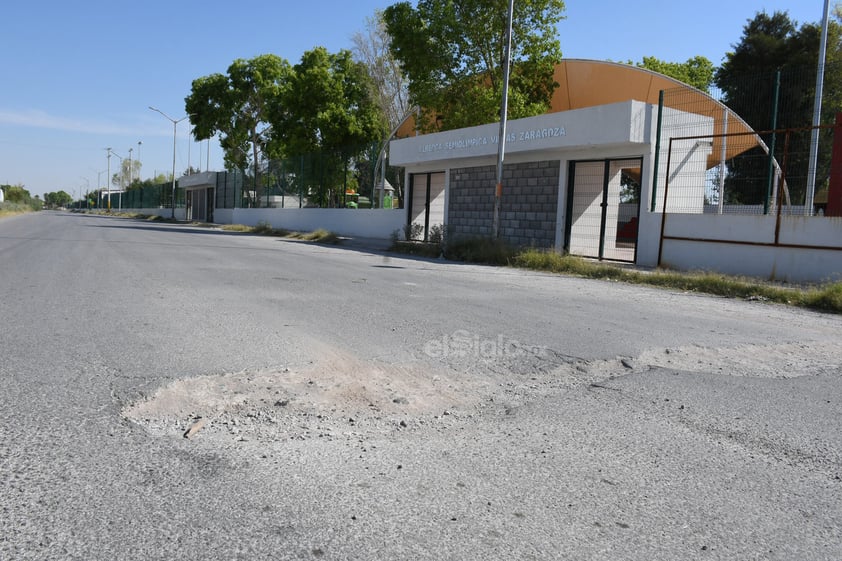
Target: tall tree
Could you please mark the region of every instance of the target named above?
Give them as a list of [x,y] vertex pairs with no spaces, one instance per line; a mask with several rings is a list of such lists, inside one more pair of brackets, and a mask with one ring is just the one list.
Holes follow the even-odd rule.
[[[722,91],[724,102],[758,132],[778,128],[806,127],[811,124],[821,30],[817,23],[799,25],[785,12],[777,11],[772,14],[760,12],[744,26],[742,36],[715,75],[715,83]],[[726,180],[727,201],[754,205],[764,202],[769,183],[767,175],[768,167],[762,149],[755,150],[729,162]],[[833,115],[842,109],[842,29],[838,22],[830,21],[828,36],[822,122],[828,124],[833,122]],[[793,202],[803,202],[808,171],[809,134],[796,134],[790,139],[786,164],[787,186]],[[828,176],[830,151],[821,151],[818,164],[817,180]],[[776,75],[780,71],[780,87],[776,92]],[[783,154],[777,152],[778,163],[783,163]],[[778,99],[777,114],[773,108]]]
[[637,62],[635,66],[663,74],[680,81],[702,91],[706,92],[713,82],[715,70],[713,63],[704,56],[696,56],[683,63],[669,62],[660,60],[654,57],[643,57],[642,62]]
[[255,189],[260,188],[258,163],[268,148],[273,115],[280,111],[281,95],[290,78],[291,68],[286,60],[272,54],[263,54],[248,60],[238,58],[229,67],[226,75],[217,73],[193,80],[191,94],[185,100],[186,110],[194,127],[194,137],[198,140],[205,140],[219,133],[226,164],[229,168],[245,170],[253,164]]
[[408,81],[401,71],[400,65],[390,51],[391,39],[387,31],[382,11],[378,9],[372,17],[367,18],[364,31],[355,33],[352,38],[354,58],[366,66],[371,80],[372,95],[387,120],[389,130],[399,125],[411,107],[409,100]]
[[[502,90],[502,73],[508,6],[507,0],[419,0],[415,9],[409,1],[398,2],[385,10],[383,16],[391,41],[391,50],[409,81],[409,90],[413,104],[420,105],[425,113],[421,126],[427,130],[435,128],[450,129],[492,122],[499,118],[500,97]],[[547,110],[556,84],[553,80],[555,65],[562,59],[556,25],[563,18],[564,2],[560,0],[522,0],[514,3],[511,58],[513,62],[509,94],[509,115],[514,118],[540,114]]]
[[72,196],[63,190],[59,190],[61,191],[46,193],[44,199],[45,204],[51,207],[59,207],[68,206],[73,200]]
[[[412,109],[408,88],[409,84],[401,69],[400,65],[391,52],[391,39],[386,28],[382,10],[377,10],[372,17],[367,18],[364,31],[356,33],[352,38],[354,46],[353,51],[355,59],[364,64],[371,79],[372,96],[387,121],[385,128],[389,132],[399,127]],[[370,195],[373,202],[376,195],[375,186],[380,180],[374,177],[376,163],[379,157],[382,146],[374,146],[366,159],[357,163],[357,181],[360,186],[371,186]],[[387,167],[384,171],[387,179],[395,188],[399,198],[403,198],[401,170]]]
[[384,118],[372,98],[368,74],[364,65],[354,61],[350,51],[343,50],[333,55],[321,46],[303,54],[300,62],[294,66],[289,85],[285,90],[280,106],[284,112],[275,119],[276,125],[272,132],[272,143],[282,147],[288,155],[318,155],[321,188],[310,197],[323,207],[338,203],[339,188],[346,184],[348,163],[365,150],[366,145],[381,138],[384,133]]
[[5,201],[12,203],[23,204],[29,204],[31,197],[30,192],[22,185],[1,185],[2,191],[3,189]]

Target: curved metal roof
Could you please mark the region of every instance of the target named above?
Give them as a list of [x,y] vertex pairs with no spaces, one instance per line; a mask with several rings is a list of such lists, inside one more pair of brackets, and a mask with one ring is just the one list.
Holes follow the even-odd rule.
[[[674,109],[710,117],[714,124],[713,135],[722,135],[724,131],[724,114],[728,115],[728,133],[754,133],[747,123],[729,108],[709,95],[677,80],[656,72],[622,63],[581,59],[564,59],[556,67],[554,77],[558,85],[552,96],[549,113],[559,112],[634,100],[656,105],[659,103],[659,91],[664,90],[681,90],[681,106]],[[727,142],[726,151],[728,159],[755,146],[766,146],[758,136],[750,136],[739,142]],[[721,156],[722,136],[714,136],[709,167],[716,164]],[[414,120],[410,119],[397,133],[397,138],[415,134]]]

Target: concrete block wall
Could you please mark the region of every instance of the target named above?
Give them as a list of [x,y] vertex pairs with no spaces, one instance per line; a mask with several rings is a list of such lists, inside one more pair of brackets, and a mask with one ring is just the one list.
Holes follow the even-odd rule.
[[[504,165],[503,194],[501,202],[500,237],[511,244],[521,246],[550,247],[554,245],[557,220],[560,162],[555,160]],[[448,209],[448,235],[454,237],[478,237],[491,235],[496,174],[496,165],[476,167],[451,169]]]

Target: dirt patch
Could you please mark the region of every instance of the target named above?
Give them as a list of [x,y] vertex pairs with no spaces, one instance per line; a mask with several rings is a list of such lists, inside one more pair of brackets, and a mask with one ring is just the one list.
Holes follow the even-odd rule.
[[315,344],[317,361],[275,369],[189,378],[172,382],[147,399],[124,408],[123,416],[157,436],[214,438],[275,441],[284,439],[335,438],[356,439],[425,427],[443,431],[459,425],[475,415],[497,412],[504,415],[522,405],[556,394],[657,368],[738,376],[765,377],[791,377],[817,375],[840,368],[842,353],[837,349],[810,343],[790,343],[778,345],[746,345],[728,348],[689,347],[647,350],[637,357],[619,357],[607,360],[580,360],[549,351],[540,355],[525,353],[492,361],[478,360],[454,361],[451,368],[444,362],[397,364],[364,359]]
[[196,434],[219,433],[252,438],[275,438],[335,435],[337,422],[344,430],[350,428],[370,432],[387,432],[424,418],[434,419],[444,415],[456,415],[474,410],[492,389],[492,381],[442,368],[433,371],[430,366],[421,364],[395,364],[362,360],[350,354],[331,350],[322,352],[319,360],[309,364],[278,369],[196,377],[176,381],[160,389],[150,398],[125,408],[122,415],[157,435],[181,435],[201,418],[203,425]]
[[746,345],[715,348],[696,346],[668,349],[655,349],[644,352],[635,361],[643,365],[694,372],[707,372],[734,376],[780,378],[788,378],[817,375],[840,367],[842,363],[842,354],[839,349],[829,346],[825,343],[820,344],[806,342],[766,345]]

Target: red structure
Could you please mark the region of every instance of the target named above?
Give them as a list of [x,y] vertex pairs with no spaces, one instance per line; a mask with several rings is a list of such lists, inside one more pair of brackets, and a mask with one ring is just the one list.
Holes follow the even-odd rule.
[[825,216],[842,216],[842,113],[837,113],[835,123],[834,134],[828,191],[827,206],[825,212]]

